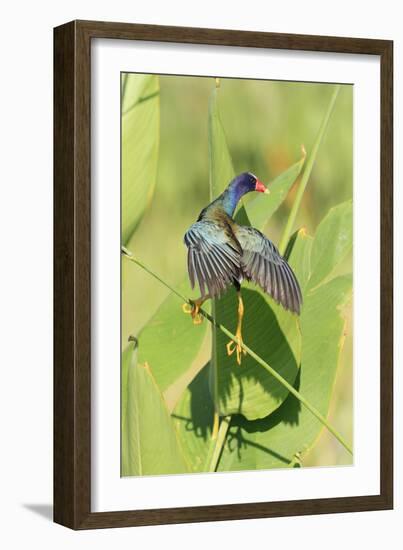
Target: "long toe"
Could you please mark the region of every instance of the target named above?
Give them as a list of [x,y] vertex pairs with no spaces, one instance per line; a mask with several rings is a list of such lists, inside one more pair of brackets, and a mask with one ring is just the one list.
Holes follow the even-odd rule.
[[239,366],[242,362],[242,355],[246,355],[246,351],[243,349],[242,344],[242,340],[234,341],[235,340],[230,340],[226,345],[227,356],[232,356],[236,351],[236,360]]
[[230,340],[226,345],[227,355],[230,356],[234,353],[236,344],[233,340]]
[[202,324],[203,320],[203,316],[198,312],[193,314],[192,313],[193,323],[194,325],[198,325]]
[[241,365],[242,361],[242,355],[246,355],[246,351],[243,348],[239,342],[236,346],[237,360],[238,365]]
[[191,314],[192,312],[192,306],[188,303],[184,303],[182,306],[182,308],[183,312],[187,314]]

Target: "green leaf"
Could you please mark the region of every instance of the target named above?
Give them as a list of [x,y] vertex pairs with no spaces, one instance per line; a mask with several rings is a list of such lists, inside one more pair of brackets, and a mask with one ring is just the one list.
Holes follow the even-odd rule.
[[122,115],[124,115],[139,102],[142,97],[148,95],[147,89],[150,85],[151,79],[150,75],[146,74],[142,74],[122,73]]
[[288,245],[284,256],[292,267],[296,275],[303,294],[304,295],[311,273],[311,251],[313,242],[313,238],[307,234],[306,228],[302,228],[293,234]]
[[[261,290],[249,284],[244,284],[242,291],[245,308],[243,335],[245,343],[292,385],[297,376],[301,355],[301,336],[297,317],[286,311]],[[288,390],[259,365],[249,356],[244,357],[241,366],[237,365],[233,358],[226,355],[226,336],[218,330],[216,336],[217,347],[218,371],[217,375],[218,387],[219,409],[221,415],[240,413],[250,420],[265,417],[279,407],[288,394]],[[288,260],[300,282],[303,293],[309,274],[309,251],[313,240],[301,229],[290,244]],[[236,323],[236,312],[237,302],[234,290],[230,291],[217,302],[216,309],[217,320],[231,330]]]
[[311,256],[312,271],[313,273],[310,282],[310,287],[315,287],[328,277],[335,268],[346,256],[352,247],[353,226],[352,217],[352,201],[350,200],[331,209],[321,222],[316,233]]
[[[303,228],[291,238],[286,254],[297,275],[303,291],[304,302],[300,319],[302,338],[301,369],[294,386],[310,404],[315,407],[326,417],[336,373],[339,356],[344,338],[344,328],[345,322],[343,309],[351,296],[352,279],[350,275],[335,278],[313,289],[311,280],[316,274],[310,259],[317,237],[335,263],[329,268],[334,269],[339,261],[339,256],[333,252],[341,247],[332,233],[327,233],[328,241],[324,242],[324,234],[319,232],[313,241]],[[294,396],[289,395],[282,405],[273,413],[259,420],[249,421],[239,416],[233,417],[227,442],[219,466],[219,470],[230,470],[289,467],[298,464],[300,453],[311,447],[323,426]],[[344,240],[342,232],[339,239]]]
[[[306,273],[310,273],[310,262],[305,258],[309,257],[309,251],[313,241],[306,235],[306,231],[300,230],[292,239],[287,251],[290,262],[298,276],[303,277],[303,273],[298,275],[298,266],[293,265],[294,259],[303,259],[302,266]],[[299,408],[301,403],[319,422],[320,426],[326,425],[348,452],[351,453],[350,447],[344,440],[340,434],[325,419],[325,413],[322,414],[318,409],[313,406],[310,399],[298,392],[300,381],[298,378],[293,389],[283,378],[283,384],[286,384],[289,392],[297,399],[296,403]],[[203,457],[207,456],[208,460],[205,461],[205,470],[207,464],[209,469],[217,466],[217,461],[220,457],[221,444],[218,448],[221,433],[224,442],[228,428],[230,416],[226,416],[223,421],[218,431],[218,436],[216,442],[212,444],[214,437],[209,443],[207,438],[203,438],[203,441],[199,440],[199,446],[204,447],[198,451]],[[198,417],[207,416],[205,420],[201,419],[198,423],[203,425],[208,426],[211,419],[212,412],[216,407],[208,406],[212,404],[206,389],[206,383],[205,383],[192,393],[192,399],[188,401],[188,408],[193,416],[194,407],[192,405],[195,394],[202,395],[202,400],[198,403],[205,403],[206,407],[199,408],[200,413]],[[255,432],[262,422],[268,419],[277,419],[271,427],[273,427],[281,422],[276,415],[285,408],[283,404],[276,412],[265,419],[257,421],[248,421],[242,417],[238,416],[246,426],[245,428],[248,432]],[[237,445],[242,438],[241,428],[240,423],[236,421],[231,423],[237,428],[237,434],[230,433],[228,444],[228,448],[229,452],[233,452],[234,448],[232,444],[235,438]],[[279,377],[278,373],[266,363],[251,349],[249,349],[249,354],[276,379]],[[280,457],[283,465],[294,465],[298,463],[297,457],[301,453],[298,450],[291,460],[287,461],[287,459],[278,454],[271,452],[272,455],[278,458]],[[326,299],[332,294],[329,292],[323,299],[321,295],[318,300],[318,304],[323,307],[323,312],[328,313],[332,311],[331,305],[327,304]],[[319,320],[319,325],[318,330],[312,330],[314,342],[322,342],[316,339],[316,334],[320,332],[325,326],[321,321],[320,317],[316,313],[311,317],[315,322]],[[263,446],[252,441],[247,441],[243,438],[244,447],[252,446],[256,451],[261,450],[268,452]],[[132,259],[157,279],[164,283],[157,274],[153,273],[150,269],[137,259]],[[234,336],[222,325],[218,325],[221,331],[225,333],[229,338]],[[326,285],[321,286],[309,291],[309,296],[325,287]],[[346,277],[348,290],[351,292],[351,277]],[[186,423],[186,431],[193,432],[191,424]],[[180,420],[190,421],[192,418],[181,415]],[[172,288],[172,292],[181,298],[181,293]],[[344,333],[339,342],[339,347],[341,347],[344,341]],[[338,305],[344,308],[345,299]],[[343,280],[343,277],[332,280],[334,281]],[[326,391],[322,391],[323,395],[326,395]],[[212,321],[211,315],[207,317]],[[287,423],[289,419],[288,416],[285,421]],[[325,352],[322,356],[327,357]],[[187,398],[185,391],[184,398]],[[322,354],[323,350],[318,353]],[[239,449],[237,451],[239,457]],[[306,249],[304,252],[304,245]]]
[[305,161],[305,154],[300,160],[277,177],[268,187],[270,191],[270,195],[256,195],[244,205],[251,226],[256,228],[262,230],[272,216],[281,205],[285,199],[290,189],[300,174]]
[[126,245],[141,220],[147,206],[151,200],[156,180],[159,137],[159,121],[160,113],[159,90],[158,76],[129,74],[124,76],[122,87],[123,96],[122,101],[122,229],[122,244]]
[[[207,322],[197,325],[193,324],[189,315],[184,314],[175,294],[170,293],[147,324],[138,335],[138,353],[140,362],[149,364],[160,390],[164,391],[191,367],[198,354],[207,330]],[[190,294],[190,286],[187,279],[180,287],[181,292],[186,296]]]
[[[312,446],[323,426],[294,396],[290,395],[286,401],[271,415],[263,419],[251,422],[239,416],[233,417],[229,435],[219,465],[219,471],[279,468],[298,465],[301,458],[301,454]],[[301,319],[301,328],[303,335],[301,370],[294,387],[326,417],[328,409],[343,340],[343,332],[345,323],[342,310],[350,298],[352,281],[351,276],[342,276],[334,279],[307,293]]]
[[[249,356],[244,357],[241,367],[237,364],[234,356],[228,356],[226,352],[226,336],[219,330],[213,327],[213,340],[211,389],[218,412],[223,416],[240,413],[251,419],[264,417],[281,405],[289,391],[263,369]],[[300,354],[300,335],[296,317],[285,311],[255,286],[245,285],[242,291],[245,308],[243,336],[245,343],[281,374],[288,382],[293,383],[298,373]],[[216,197],[233,177],[232,163],[220,117],[217,102],[218,88],[213,90],[210,102],[209,119],[210,186],[211,196]],[[213,302],[213,316],[231,331],[235,332],[237,318],[237,298],[234,290],[230,289],[222,298]],[[241,208],[236,218],[239,223],[250,224],[245,209]],[[289,182],[288,176],[282,183]],[[292,172],[294,178],[297,170]],[[276,198],[281,194],[276,192]]]
[[[302,344],[302,367],[293,386],[326,417],[328,409],[340,352],[344,339],[344,326],[343,309],[351,294],[351,276],[336,278],[315,289],[307,290],[311,271],[310,255],[313,239],[302,229],[291,238],[287,251],[288,260],[296,272],[304,294],[304,303],[301,319],[301,328],[304,338]],[[234,415],[218,469],[222,471],[289,467],[298,465],[300,453],[312,446],[323,426],[295,397],[289,395],[276,411],[262,419],[251,421],[240,415]],[[192,464],[192,471],[205,471],[212,447],[211,430],[214,406],[207,389],[207,381],[210,375],[210,366],[206,365],[183,395],[174,412],[175,420],[188,462]]]
[[134,345],[130,344],[123,354],[122,361],[122,459],[121,476],[135,476],[180,473],[185,473],[189,470],[180,447],[178,436],[161,394],[148,366],[136,364],[135,357]]
[[128,390],[127,392],[128,383],[129,368],[131,364],[135,365],[137,360],[136,352],[134,344],[129,344],[122,353],[121,362],[121,432],[122,436],[121,443],[121,467],[122,471],[128,471],[129,466],[128,461],[129,454],[128,453],[128,438],[126,434],[128,433],[128,427],[127,423],[128,417],[127,412]]
[[333,89],[328,107],[323,119],[311,152],[308,157],[303,172],[287,222],[279,247],[280,253],[283,254],[291,235],[296,218],[312,169],[314,165],[317,153],[324,136],[341,86],[336,84]]
[[[290,383],[294,382],[298,372],[300,356],[300,334],[296,316],[286,311],[261,290],[249,284],[243,284],[242,293],[245,309],[243,328],[243,339],[248,346]],[[216,329],[216,349],[218,397],[218,407],[220,415],[225,416],[230,414],[241,413],[249,419],[262,418],[279,407],[288,394],[288,390],[259,365],[249,355],[242,357],[242,365],[238,365],[234,356],[228,356],[226,350],[227,337],[220,331]],[[235,334],[238,302],[235,290],[231,289],[215,304],[216,320]]]
[[172,415],[179,437],[184,454],[193,472],[207,471],[207,461],[211,448],[214,444],[211,438],[211,434],[214,412],[214,405],[209,390],[210,362],[197,374],[182,395]]

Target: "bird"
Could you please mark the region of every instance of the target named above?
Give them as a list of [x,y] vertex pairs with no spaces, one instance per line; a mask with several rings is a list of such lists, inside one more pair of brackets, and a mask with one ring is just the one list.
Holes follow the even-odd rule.
[[297,278],[289,264],[276,247],[261,231],[252,227],[238,224],[234,219],[234,213],[241,198],[250,192],[270,193],[269,189],[251,172],[244,172],[232,179],[224,191],[200,212],[196,222],[189,227],[184,236],[184,242],[187,247],[187,263],[189,279],[193,290],[197,282],[202,296],[183,305],[183,312],[191,314],[194,324],[200,324],[202,320],[200,309],[206,300],[220,298],[231,286],[235,287],[238,297],[238,317],[235,340],[230,340],[226,346],[227,354],[232,355],[235,351],[237,363],[241,366],[242,354],[247,354],[243,348],[242,325],[245,309],[241,293],[241,284],[245,280],[256,284],[276,302],[292,313],[300,315],[303,298]]

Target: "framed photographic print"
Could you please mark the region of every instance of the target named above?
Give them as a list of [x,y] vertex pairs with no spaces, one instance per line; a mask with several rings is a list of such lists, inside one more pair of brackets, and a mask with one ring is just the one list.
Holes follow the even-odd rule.
[[392,362],[392,91],[392,41],[81,21],[74,21],[54,29],[54,304],[54,521],[80,529],[389,509],[393,507]]

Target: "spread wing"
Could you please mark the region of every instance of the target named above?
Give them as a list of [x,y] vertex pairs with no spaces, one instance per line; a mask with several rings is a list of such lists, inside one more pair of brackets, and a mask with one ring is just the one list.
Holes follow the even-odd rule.
[[188,250],[188,270],[192,289],[198,281],[202,297],[206,295],[206,290],[212,298],[220,296],[230,284],[240,279],[241,273],[241,260],[242,250],[230,228],[208,220],[204,220],[194,223],[185,234],[184,240]]
[[258,284],[263,290],[273,297],[276,302],[281,304],[284,308],[293,312],[299,314],[302,303],[302,296],[299,284],[291,268],[286,261],[280,254],[274,244],[259,231],[253,228],[244,226],[236,226],[233,231],[243,250],[242,263],[241,262],[242,272],[246,279]]

